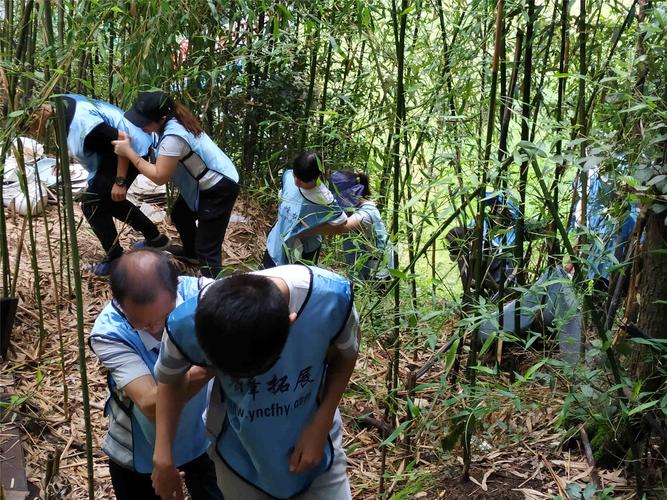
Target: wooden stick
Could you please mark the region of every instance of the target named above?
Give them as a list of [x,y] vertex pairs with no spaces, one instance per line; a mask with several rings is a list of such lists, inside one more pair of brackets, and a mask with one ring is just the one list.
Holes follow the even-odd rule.
[[585,429],[582,426],[579,431],[580,438],[584,449],[586,458],[589,465],[592,468],[591,473],[591,480],[595,485],[598,490],[601,486],[601,482],[599,474],[596,467],[594,458],[590,443]]

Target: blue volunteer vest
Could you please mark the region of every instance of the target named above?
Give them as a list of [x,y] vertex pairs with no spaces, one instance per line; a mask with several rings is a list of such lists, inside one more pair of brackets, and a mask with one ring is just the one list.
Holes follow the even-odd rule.
[[589,237],[590,248],[587,255],[588,271],[588,278],[593,279],[597,277],[608,278],[609,269],[618,262],[618,259],[622,259],[625,245],[629,239],[638,217],[639,209],[635,206],[631,207],[629,212],[620,224],[609,212],[609,206],[611,206],[614,193],[613,185],[598,174],[591,174],[589,179],[586,221]]
[[[483,241],[485,252],[489,252],[493,257],[491,266],[488,272],[497,283],[504,280],[504,276],[508,276],[512,274],[513,268],[513,264],[511,256],[516,238],[516,230],[515,225],[520,215],[518,206],[508,198],[502,194],[496,196],[487,191],[484,203],[491,207],[494,202],[501,204],[503,209],[509,213],[509,220],[502,222],[503,225],[507,224],[507,227],[502,227],[497,223],[491,226],[490,214],[485,214],[483,222]],[[470,226],[474,228],[474,220]]]
[[361,279],[367,279],[373,277],[373,274],[382,266],[390,269],[393,268],[393,260],[390,249],[388,246],[388,235],[386,228],[379,211],[374,203],[370,202],[363,202],[356,210],[368,214],[372,222],[372,241],[368,241],[364,234],[350,235],[343,240],[343,246],[346,262]]
[[[174,441],[174,462],[177,467],[187,463],[202,455],[210,444],[204,424],[202,416],[207,406],[207,392],[205,387],[187,403],[183,409]],[[105,307],[95,322],[90,336],[103,336],[125,344],[132,348],[152,371],[158,359],[158,353],[146,349],[137,331],[131,326],[122,312],[113,301]],[[152,461],[155,439],[155,424],[145,417],[136,405],[123,406],[120,400],[115,400],[122,411],[130,412],[132,440],[133,466],[138,473],[152,473]],[[178,294],[185,299],[196,297],[199,291],[198,279],[189,277],[179,277]],[[110,395],[105,405],[104,415],[109,416],[111,402],[115,397],[116,386],[110,374],[108,380]]]
[[239,179],[237,171],[229,157],[213,142],[207,134],[203,132],[198,136],[193,135],[174,118],[168,120],[160,137],[160,141],[169,136],[177,136],[186,141],[191,149],[191,154],[197,154],[205,165],[205,169],[195,175],[187,168],[183,162],[187,157],[179,161],[175,171],[171,179],[178,188],[181,195],[191,210],[197,212],[199,204],[199,181],[210,169],[237,183]]
[[[295,183],[294,175],[292,170],[287,170],[283,173],[282,180],[281,202],[278,211],[277,221],[269,233],[267,240],[267,251],[276,265],[284,265],[293,262],[287,243],[297,237],[305,231],[321,225],[340,216],[342,211],[335,201],[330,205],[317,204],[305,198],[300,189]],[[321,234],[302,239],[304,252],[313,252],[321,245],[322,239]]]
[[[269,371],[253,378],[236,379],[218,372],[218,382],[223,392],[226,417],[217,437],[216,448],[220,457],[237,475],[266,493],[278,498],[289,498],[306,490],[315,478],[331,466],[333,458],[333,446],[330,437],[325,445],[323,460],[319,465],[302,474],[288,472],[289,457],[302,431],[311,420],[318,406],[318,393],[326,371],[326,355],[331,344],[344,327],[353,304],[352,287],[347,280],[329,271],[308,265],[311,275],[310,292],[289,332],[286,343],[279,359]],[[193,298],[176,308],[169,318],[167,331],[171,339],[192,363],[206,366],[210,365],[194,334],[194,317],[199,298]]]
[[69,130],[67,141],[70,152],[88,171],[88,183],[90,184],[95,177],[99,163],[98,153],[87,151],[84,147],[84,143],[87,136],[95,127],[102,123],[123,131],[130,137],[134,149],[141,156],[146,156],[152,144],[152,140],[150,136],[124,118],[122,110],[112,104],[75,94],[66,94],[65,96],[72,99],[76,102],[75,112]]

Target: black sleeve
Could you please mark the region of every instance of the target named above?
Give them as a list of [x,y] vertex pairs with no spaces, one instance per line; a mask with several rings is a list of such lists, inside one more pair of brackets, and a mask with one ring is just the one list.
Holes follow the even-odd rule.
[[84,143],[84,147],[86,150],[106,155],[107,154],[113,154],[113,146],[110,141],[118,139],[118,130],[105,123],[101,123],[94,128],[86,137]]

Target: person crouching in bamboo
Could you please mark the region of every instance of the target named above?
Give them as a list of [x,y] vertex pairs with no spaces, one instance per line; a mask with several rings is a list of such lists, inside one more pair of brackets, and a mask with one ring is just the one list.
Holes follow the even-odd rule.
[[322,243],[322,238],[319,233],[311,230],[325,226],[344,224],[348,218],[322,180],[324,170],[321,155],[313,151],[305,151],[297,156],[293,161],[291,169],[285,170],[282,176],[282,185],[276,222],[269,233],[266,242],[266,249],[261,267],[268,269],[276,266],[299,262],[316,264]]
[[331,191],[334,195],[337,204],[347,212],[348,218],[343,224],[335,225],[328,224],[316,227],[306,232],[306,238],[312,234],[333,235],[340,234],[345,236],[343,240],[343,250],[346,263],[354,276],[362,280],[384,282],[391,280],[391,276],[389,270],[394,268],[394,249],[390,242],[384,222],[376,205],[370,198],[371,194],[368,175],[361,173],[356,173],[349,171],[334,171],[331,176]]
[[[118,234],[113,218],[127,224],[144,235],[144,246],[160,249],[169,245],[170,239],[160,232],[154,223],[126,198],[127,190],[138,174],[137,170],[129,164],[127,158],[115,155],[112,142],[122,136],[131,138],[139,157],[147,156],[152,143],[151,137],[131,123],[125,118],[121,109],[109,103],[74,94],[65,94],[64,99],[68,150],[81,163],[88,173],[88,185],[83,197],[82,210],[91,227],[105,250],[106,255],[102,261],[91,266],[91,271],[103,277],[110,273],[113,262],[124,253],[118,239]],[[55,114],[54,106],[46,104],[41,107],[31,127],[39,135],[43,130],[45,122]]]
[[125,118],[144,131],[157,133],[159,137],[154,164],[143,159],[136,151],[131,137],[122,137],[114,143],[116,154],[126,158],[144,175],[160,186],[170,180],[178,187],[179,195],[172,209],[171,218],[179,233],[183,246],[181,257],[194,261],[198,260],[202,274],[209,277],[216,277],[222,269],[221,248],[234,204],[239,192],[238,173],[231,160],[211,139],[203,130],[199,121],[185,106],[173,100],[162,91],[141,92],[132,108],[125,113]]

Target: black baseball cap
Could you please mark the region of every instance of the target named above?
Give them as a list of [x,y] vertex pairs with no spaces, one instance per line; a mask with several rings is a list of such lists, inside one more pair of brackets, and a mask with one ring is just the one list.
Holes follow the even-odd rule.
[[125,118],[136,126],[140,128],[145,126],[152,122],[159,122],[164,115],[170,118],[173,114],[174,104],[172,99],[166,94],[160,91],[155,91],[151,92],[140,92],[137,99],[131,108],[124,113]]

